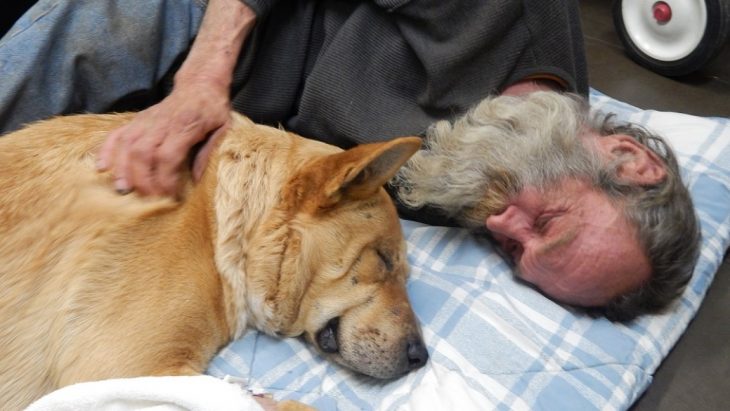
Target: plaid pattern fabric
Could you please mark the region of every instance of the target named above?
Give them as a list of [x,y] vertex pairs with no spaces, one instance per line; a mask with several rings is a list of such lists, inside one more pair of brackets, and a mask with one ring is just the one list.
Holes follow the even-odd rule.
[[434,227],[403,220],[412,270],[408,288],[415,312],[420,320],[431,357],[428,366],[397,380],[384,382],[362,377],[322,359],[300,339],[277,340],[252,330],[228,346],[211,362],[208,373],[221,377],[227,375],[242,378],[250,388],[271,393],[277,398],[296,399],[324,410],[411,410],[466,409],[525,410],[552,410],[627,409],[651,382],[652,375],[696,312],[728,247],[730,211],[730,119],[702,118],[680,114],[640,110],[592,90],[592,107],[644,125],[665,135],[676,150],[702,223],[703,244],[699,263],[690,284],[680,301],[668,314],[644,317],[629,325],[614,324],[604,319],[594,319],[551,301],[524,284],[516,282],[507,263],[489,242],[478,240],[461,229]]

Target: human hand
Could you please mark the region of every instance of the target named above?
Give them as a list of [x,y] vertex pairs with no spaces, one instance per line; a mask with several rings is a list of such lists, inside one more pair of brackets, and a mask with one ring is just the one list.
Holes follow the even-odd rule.
[[172,89],[172,93],[161,102],[137,114],[130,123],[110,133],[98,154],[97,169],[111,171],[117,191],[124,193],[134,190],[143,195],[173,195],[177,193],[180,172],[192,147],[207,139],[205,144],[195,157],[193,168],[193,177],[197,180],[202,174],[210,152],[217,138],[225,132],[230,121],[230,104],[227,87],[215,87],[205,82],[192,83]]

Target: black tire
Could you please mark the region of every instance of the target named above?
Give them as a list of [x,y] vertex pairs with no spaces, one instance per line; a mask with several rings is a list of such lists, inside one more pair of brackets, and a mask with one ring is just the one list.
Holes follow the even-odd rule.
[[662,75],[673,77],[689,74],[701,68],[721,51],[730,37],[730,0],[705,0],[707,11],[707,24],[699,45],[687,56],[677,60],[671,61],[658,60],[644,53],[632,40],[626,28],[621,6],[625,1],[632,2],[638,0],[614,0],[612,7],[612,13],[615,28],[624,46],[628,56],[643,66]]

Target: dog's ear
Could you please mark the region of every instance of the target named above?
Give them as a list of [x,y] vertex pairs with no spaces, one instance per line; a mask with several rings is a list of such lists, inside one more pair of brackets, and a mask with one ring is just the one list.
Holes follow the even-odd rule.
[[358,200],[370,197],[390,179],[394,176],[398,169],[420,148],[421,140],[417,137],[402,137],[387,142],[364,144],[345,151],[319,158],[306,166],[291,182],[284,194],[283,201],[295,210],[314,212],[327,209],[344,199]]
[[390,179],[394,176],[397,171],[420,147],[421,141],[418,137],[404,137],[385,142],[360,145],[346,151],[330,156],[326,159],[327,179],[324,185],[324,194],[330,203],[335,203],[344,197],[352,199],[362,199],[371,196]]

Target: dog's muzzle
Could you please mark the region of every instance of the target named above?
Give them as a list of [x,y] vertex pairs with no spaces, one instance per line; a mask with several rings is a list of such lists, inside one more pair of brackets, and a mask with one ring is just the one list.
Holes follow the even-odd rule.
[[[429,358],[428,352],[419,334],[413,334],[407,339],[399,360],[395,361],[391,364],[395,368],[388,371],[387,375],[381,375],[377,372],[360,371],[379,378],[391,378],[423,367],[427,362]],[[315,340],[317,345],[322,352],[329,354],[338,354],[340,350],[340,345],[338,333],[340,321],[339,317],[332,319],[320,330],[316,333]]]

